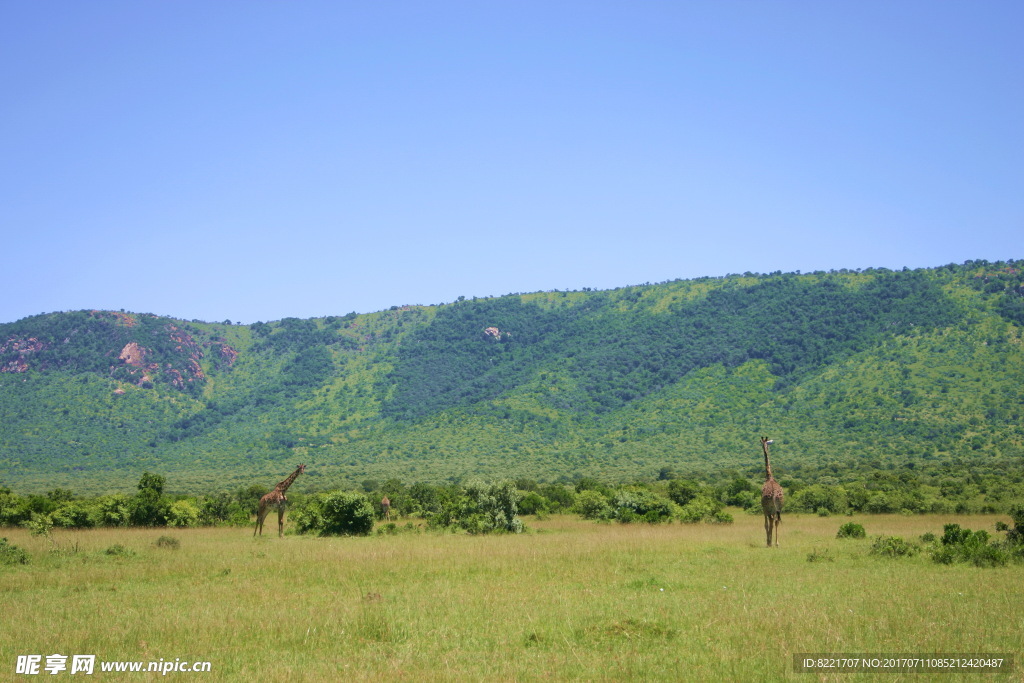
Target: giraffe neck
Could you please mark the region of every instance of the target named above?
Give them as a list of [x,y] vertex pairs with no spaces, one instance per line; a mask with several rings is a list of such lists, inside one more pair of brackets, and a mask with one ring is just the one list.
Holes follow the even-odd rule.
[[770,480],[773,479],[773,475],[770,464],[768,444],[767,444],[766,440],[762,439],[762,445],[764,453],[765,459],[766,480]]
[[301,468],[297,468],[288,478],[278,484],[276,488],[279,492],[284,493],[290,486],[301,472]]

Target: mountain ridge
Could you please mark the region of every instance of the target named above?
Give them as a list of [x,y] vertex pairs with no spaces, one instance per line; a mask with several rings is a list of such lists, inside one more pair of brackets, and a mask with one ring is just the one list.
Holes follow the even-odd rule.
[[767,431],[778,437],[780,463],[821,465],[873,458],[885,463],[955,458],[1022,457],[1024,261],[1010,260],[915,269],[752,274],[682,280],[608,290],[556,291],[462,300],[438,306],[396,306],[380,312],[238,325],[181,320],[148,314],[88,310],[46,314],[0,325],[0,483],[35,491],[63,485],[86,493],[122,489],[144,470],[159,471],[184,488],[204,490],[275,475],[294,461],[308,462],[316,485],[351,484],[365,478],[435,481],[529,475],[547,481],[593,475],[615,480],[649,476],[666,467],[689,471],[756,467],[756,436]]

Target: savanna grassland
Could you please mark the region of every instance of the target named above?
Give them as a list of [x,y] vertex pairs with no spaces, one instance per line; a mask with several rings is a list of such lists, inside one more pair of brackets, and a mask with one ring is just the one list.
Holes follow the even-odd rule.
[[[236,528],[54,530],[50,537],[32,536],[26,529],[4,529],[3,536],[29,553],[28,564],[0,568],[5,620],[0,661],[8,674],[21,654],[96,654],[98,660],[175,660],[212,662],[211,673],[169,673],[175,679],[288,681],[355,680],[817,680],[818,676],[793,673],[793,653],[1006,653],[1021,658],[1024,611],[1021,564],[992,568],[934,564],[926,553],[894,559],[870,555],[873,536],[894,535],[913,541],[954,521],[966,527],[993,529],[997,516],[885,515],[844,517],[784,516],[779,549],[765,549],[762,517],[737,512],[735,524],[601,524],[562,514],[528,522],[526,534],[477,536],[405,529],[394,535],[321,538],[295,535],[252,537],[251,530]],[[836,539],[838,526],[852,520],[867,527],[866,539]],[[96,678],[158,679],[158,674],[99,673]],[[918,674],[889,674],[866,679],[924,681]],[[173,537],[178,547],[156,544],[161,537]],[[942,680],[972,680],[968,675],[943,675]]]

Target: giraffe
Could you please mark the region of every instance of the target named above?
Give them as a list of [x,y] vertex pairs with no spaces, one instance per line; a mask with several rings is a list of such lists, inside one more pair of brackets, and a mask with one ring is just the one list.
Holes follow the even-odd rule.
[[301,463],[289,477],[277,484],[275,488],[260,499],[254,536],[258,533],[261,537],[264,520],[271,508],[276,508],[278,512],[279,537],[283,536],[283,523],[285,508],[287,501],[285,492],[299,475],[303,473],[306,466]]
[[390,522],[390,508],[391,506],[389,498],[386,496],[381,499],[381,504],[383,515],[383,519]]
[[775,539],[775,547],[779,546],[778,535],[784,496],[783,489],[775,479],[772,472],[769,459],[769,444],[774,442],[766,437],[760,437],[765,459],[766,480],[762,488],[761,502],[765,520],[765,528],[768,548],[772,546],[773,528]]

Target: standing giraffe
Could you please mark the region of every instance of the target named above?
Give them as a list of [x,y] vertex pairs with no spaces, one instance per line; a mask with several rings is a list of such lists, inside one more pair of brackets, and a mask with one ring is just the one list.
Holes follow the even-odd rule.
[[766,437],[760,437],[765,460],[766,480],[762,488],[761,502],[765,520],[765,527],[768,548],[772,546],[773,528],[775,539],[775,546],[779,547],[778,534],[784,495],[782,488],[775,479],[772,472],[769,459],[769,444],[774,442]]
[[283,536],[283,521],[287,500],[285,492],[299,475],[304,472],[305,465],[301,463],[289,477],[277,484],[275,488],[260,499],[254,536],[258,533],[261,537],[264,520],[271,508],[276,508],[278,512],[279,536]]
[[389,498],[386,496],[381,499],[381,504],[383,515],[383,519],[390,522],[390,508],[391,506]]

